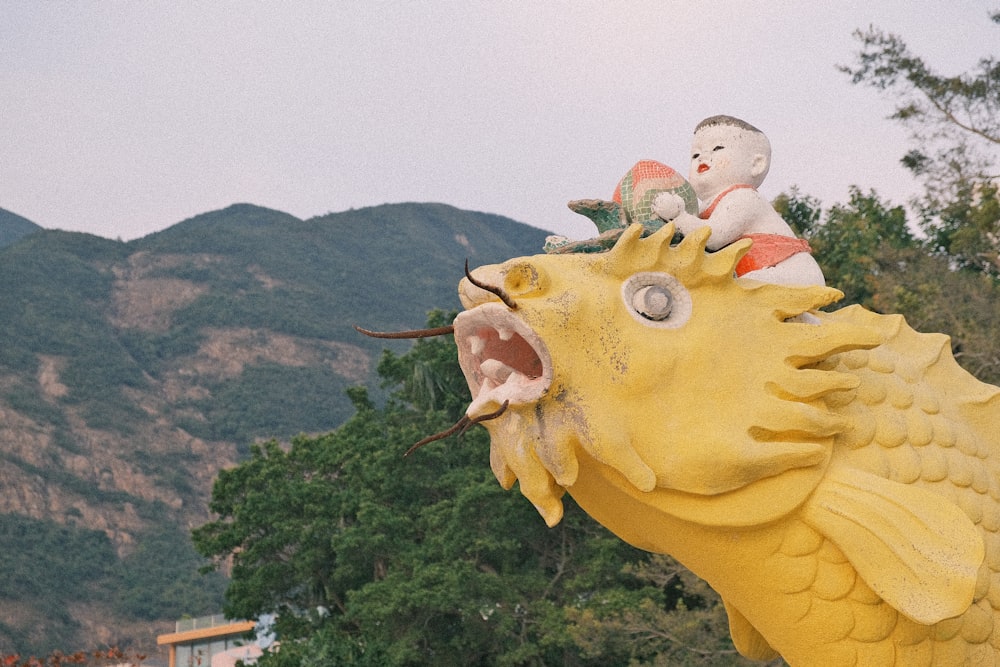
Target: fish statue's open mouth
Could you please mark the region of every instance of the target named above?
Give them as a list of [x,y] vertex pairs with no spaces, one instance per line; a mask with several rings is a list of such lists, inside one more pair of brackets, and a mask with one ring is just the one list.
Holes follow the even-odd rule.
[[522,320],[501,304],[488,303],[458,315],[454,322],[454,328],[460,364],[470,389],[473,400],[466,413],[471,418],[489,412],[506,403],[513,406],[535,403],[544,395],[551,385],[553,371],[550,355],[540,336]]

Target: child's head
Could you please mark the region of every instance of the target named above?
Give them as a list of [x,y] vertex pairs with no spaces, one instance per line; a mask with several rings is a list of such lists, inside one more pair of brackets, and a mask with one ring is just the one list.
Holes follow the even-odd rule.
[[721,115],[708,118],[699,123],[694,133],[689,181],[702,201],[715,197],[731,185],[748,184],[756,188],[762,183],[769,169],[771,151],[768,139],[760,130],[742,120],[729,116]]

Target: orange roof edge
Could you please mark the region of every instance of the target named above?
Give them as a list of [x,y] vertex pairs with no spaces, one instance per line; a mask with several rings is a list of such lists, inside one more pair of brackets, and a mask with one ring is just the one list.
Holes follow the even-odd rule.
[[240,621],[225,625],[160,635],[157,638],[157,645],[173,644],[207,638],[222,637],[229,635],[245,633],[253,629],[256,625],[256,621]]

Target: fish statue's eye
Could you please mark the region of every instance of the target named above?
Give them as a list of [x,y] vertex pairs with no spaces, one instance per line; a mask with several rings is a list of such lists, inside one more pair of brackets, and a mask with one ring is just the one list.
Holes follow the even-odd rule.
[[645,318],[654,321],[661,321],[667,318],[671,311],[673,299],[670,291],[662,285],[647,285],[637,290],[632,297],[632,305],[636,312]]
[[664,273],[644,272],[632,275],[622,284],[622,297],[631,315],[645,325],[661,328],[676,328],[682,326],[691,316],[691,297],[686,288],[675,277]]

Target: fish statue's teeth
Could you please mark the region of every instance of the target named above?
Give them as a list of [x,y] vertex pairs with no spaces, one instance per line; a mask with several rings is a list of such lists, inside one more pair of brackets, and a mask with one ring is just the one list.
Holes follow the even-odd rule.
[[511,375],[515,373],[515,370],[506,364],[496,359],[487,359],[482,362],[481,369],[486,376],[498,385],[504,384],[509,379]]

